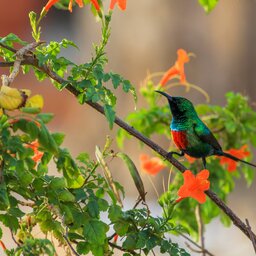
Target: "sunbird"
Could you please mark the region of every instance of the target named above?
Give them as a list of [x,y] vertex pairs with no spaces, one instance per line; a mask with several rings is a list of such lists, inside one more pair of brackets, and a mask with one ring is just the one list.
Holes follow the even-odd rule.
[[243,160],[223,151],[222,148],[210,130],[203,122],[199,117],[192,103],[187,99],[183,97],[173,97],[162,91],[155,91],[166,97],[168,101],[172,115],[172,120],[170,126],[172,137],[174,142],[177,147],[181,152],[170,152],[167,154],[171,156],[174,154],[181,156],[188,155],[195,158],[202,158],[204,168],[206,168],[206,157],[213,155],[224,156],[231,159],[235,161],[239,161],[252,166],[256,167],[256,165]]

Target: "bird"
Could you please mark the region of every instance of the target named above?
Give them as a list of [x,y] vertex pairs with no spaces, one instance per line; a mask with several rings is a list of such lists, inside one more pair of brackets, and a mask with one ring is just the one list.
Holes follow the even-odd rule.
[[223,151],[221,146],[213,134],[210,130],[199,117],[191,101],[183,97],[173,97],[162,91],[156,90],[157,93],[159,93],[167,98],[172,115],[172,120],[170,126],[172,137],[174,142],[177,147],[181,152],[169,152],[167,156],[173,156],[174,154],[179,156],[183,156],[186,154],[194,158],[201,158],[203,163],[204,168],[206,169],[206,157],[214,155],[219,156],[223,156],[231,159],[235,161],[239,161],[251,166],[256,167],[256,165],[238,158],[228,153]]

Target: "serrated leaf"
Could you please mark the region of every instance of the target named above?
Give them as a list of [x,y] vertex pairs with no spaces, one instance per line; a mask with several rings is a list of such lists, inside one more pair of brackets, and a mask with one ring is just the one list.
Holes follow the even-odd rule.
[[91,247],[89,243],[85,242],[79,242],[77,245],[77,252],[81,254],[87,255],[89,253],[90,249],[90,247]]
[[121,221],[120,222],[116,222],[114,225],[114,229],[118,235],[123,236],[126,234],[129,228],[129,223]]
[[107,232],[109,228],[106,224],[99,220],[93,219],[91,219],[91,220],[84,224],[83,234],[88,241],[93,244],[98,245],[103,245],[105,242],[106,236],[106,232]]
[[94,201],[89,201],[87,205],[87,210],[89,214],[92,218],[97,218],[99,215],[99,207],[97,201],[93,200]]
[[116,205],[111,205],[108,212],[109,212],[108,216],[111,221],[111,222],[115,222],[119,220],[122,216],[122,211],[120,206]]
[[105,106],[104,104],[104,112],[107,119],[108,120],[110,129],[114,128],[113,127],[113,126],[115,119],[115,111],[114,111],[112,106],[106,104]]
[[125,162],[129,170],[134,182],[137,189],[140,195],[143,200],[144,202],[145,200],[145,191],[143,183],[139,173],[135,165],[131,159],[130,160],[129,156],[124,153],[119,152],[117,155],[119,157]]
[[11,215],[7,214],[0,214],[0,222],[1,222],[7,227],[14,231],[16,231],[19,227],[19,223],[17,218]]

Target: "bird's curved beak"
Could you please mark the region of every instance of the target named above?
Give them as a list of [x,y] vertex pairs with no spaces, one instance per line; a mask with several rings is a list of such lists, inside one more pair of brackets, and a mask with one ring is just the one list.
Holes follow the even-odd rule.
[[166,93],[162,91],[156,90],[154,91],[158,93],[159,93],[166,97],[168,100],[172,101],[172,97]]

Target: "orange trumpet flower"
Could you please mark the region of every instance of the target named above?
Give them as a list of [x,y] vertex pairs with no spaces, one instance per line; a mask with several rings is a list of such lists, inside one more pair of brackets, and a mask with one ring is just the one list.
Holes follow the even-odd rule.
[[186,170],[183,174],[184,179],[184,183],[180,188],[178,192],[178,194],[179,198],[175,202],[179,202],[185,198],[189,197],[193,198],[199,202],[200,203],[204,203],[206,200],[206,195],[204,192],[210,188],[210,181],[207,180],[209,176],[209,170],[205,169],[201,171],[196,175],[194,175],[190,170]]
[[186,84],[186,77],[184,69],[184,64],[188,62],[189,62],[190,59],[187,53],[184,49],[178,49],[177,52],[178,57],[174,65],[167,71],[165,73],[162,78],[160,82],[160,85],[163,86],[171,79],[177,77],[175,76],[179,76],[180,80],[180,83],[185,84]]

